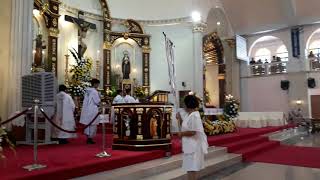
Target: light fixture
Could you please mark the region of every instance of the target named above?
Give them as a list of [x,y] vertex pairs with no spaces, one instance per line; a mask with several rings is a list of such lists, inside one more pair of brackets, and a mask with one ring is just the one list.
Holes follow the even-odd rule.
[[119,63],[118,65],[117,63],[116,68],[119,69],[120,67]]
[[133,73],[136,73],[137,71],[137,69],[135,67],[133,70]]
[[221,24],[220,20],[219,22],[218,20],[217,25],[220,26]]
[[33,15],[35,16],[39,16],[40,15],[40,11],[37,9],[33,9]]
[[296,105],[301,105],[302,104],[302,100],[296,100]]
[[201,20],[201,14],[197,11],[193,11],[191,17],[192,17],[192,21],[195,22],[200,22]]
[[36,52],[36,50],[31,51],[33,52],[34,55]]

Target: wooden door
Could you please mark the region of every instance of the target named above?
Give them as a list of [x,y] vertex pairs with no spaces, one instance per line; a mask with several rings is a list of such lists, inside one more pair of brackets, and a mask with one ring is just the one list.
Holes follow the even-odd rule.
[[311,98],[311,110],[312,118],[320,118],[320,95],[312,95]]

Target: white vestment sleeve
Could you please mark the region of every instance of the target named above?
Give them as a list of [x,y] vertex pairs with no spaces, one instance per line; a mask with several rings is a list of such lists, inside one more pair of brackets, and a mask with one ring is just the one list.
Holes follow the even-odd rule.
[[92,97],[94,104],[96,104],[98,107],[99,105],[101,100],[98,92],[96,91],[94,91],[92,96],[94,97]]
[[195,112],[190,115],[190,120],[188,122],[188,127],[190,130],[191,131],[195,131],[196,133],[195,138],[199,140],[197,141],[200,141],[202,149],[204,153],[207,153],[208,146],[207,137],[204,131],[204,130],[201,118],[199,112]]

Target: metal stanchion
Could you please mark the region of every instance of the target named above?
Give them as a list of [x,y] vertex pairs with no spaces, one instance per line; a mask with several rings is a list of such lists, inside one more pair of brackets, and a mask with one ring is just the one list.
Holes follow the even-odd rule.
[[102,102],[102,115],[104,119],[100,122],[102,125],[102,152],[101,152],[95,155],[100,158],[109,157],[112,155],[110,153],[109,155],[106,151],[106,136],[105,123],[107,123],[106,118],[105,120],[106,116],[106,103],[104,102]]
[[38,164],[38,118],[37,114],[39,106],[38,108],[38,106],[40,101],[37,99],[35,99],[34,102],[35,103],[34,108],[34,150],[33,148],[34,154],[34,160],[33,164],[25,166],[23,168],[29,171],[31,171],[41,169],[46,167],[46,165]]

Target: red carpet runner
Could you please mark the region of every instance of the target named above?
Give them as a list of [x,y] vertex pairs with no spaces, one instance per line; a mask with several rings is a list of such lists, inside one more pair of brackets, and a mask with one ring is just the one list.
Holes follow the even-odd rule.
[[[111,135],[108,135],[107,139],[109,150],[112,154],[112,157],[104,159],[94,157],[94,155],[101,151],[101,135],[96,138],[97,145],[86,145],[85,142],[86,138],[81,135],[78,139],[74,139],[70,144],[64,145],[57,145],[39,146],[39,162],[48,166],[46,168],[41,170],[30,172],[25,171],[22,166],[32,163],[33,156],[32,146],[20,146],[16,148],[17,155],[15,156],[8,150],[6,150],[7,159],[6,163],[0,162],[0,180],[13,179],[47,180],[54,179],[67,179],[82,176],[126,166],[146,161],[164,157],[164,151],[155,151],[139,152],[125,151],[111,150]],[[248,143],[254,144],[257,143],[270,146],[265,139],[257,136],[287,128],[285,127],[269,127],[267,128],[253,129],[245,128],[241,129],[237,132],[229,134],[208,137],[209,146],[226,146],[230,148],[230,151],[235,151],[243,149],[248,153],[252,152],[245,148]],[[174,154],[181,153],[181,145],[180,140],[173,138],[172,143],[172,153]],[[255,150],[254,152],[259,152]]]
[[305,147],[291,146],[282,145],[277,147],[256,155],[257,156],[252,156],[247,159],[247,161],[254,162],[260,162],[271,163],[287,165],[300,166],[315,168],[320,168],[320,148],[309,147]]

